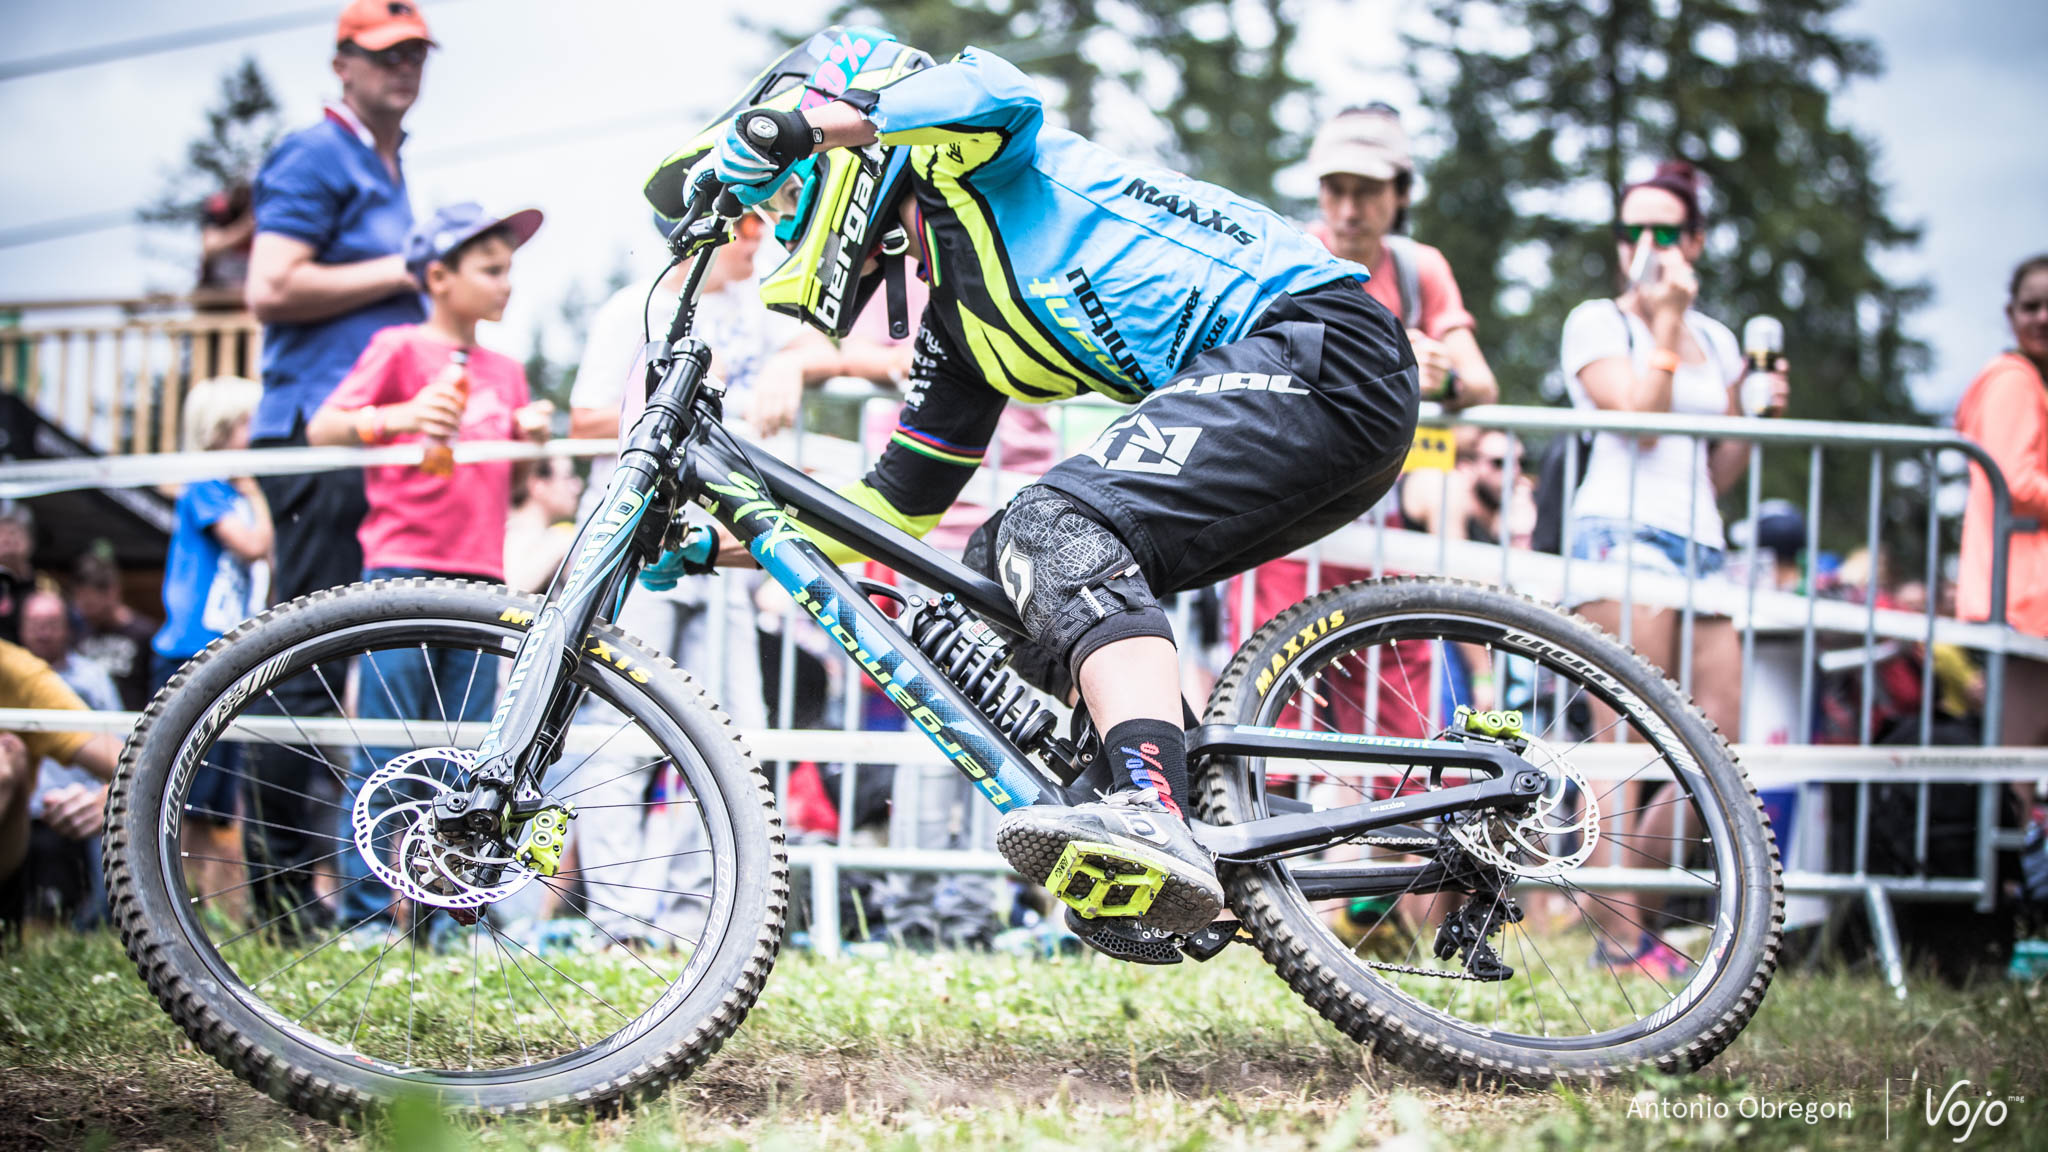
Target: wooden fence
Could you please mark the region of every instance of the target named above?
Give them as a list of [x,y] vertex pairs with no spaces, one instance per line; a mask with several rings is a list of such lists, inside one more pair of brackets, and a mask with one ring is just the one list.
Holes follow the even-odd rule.
[[[222,375],[259,376],[262,329],[246,312],[139,314],[141,301],[65,301],[0,305],[0,312],[26,317],[20,327],[0,327],[0,390],[20,395],[53,423],[88,446],[109,455],[175,451],[181,447],[180,421],[182,400],[193,383]],[[124,318],[90,323],[39,322],[35,312],[52,312],[53,306],[73,312],[114,307],[132,313]]]

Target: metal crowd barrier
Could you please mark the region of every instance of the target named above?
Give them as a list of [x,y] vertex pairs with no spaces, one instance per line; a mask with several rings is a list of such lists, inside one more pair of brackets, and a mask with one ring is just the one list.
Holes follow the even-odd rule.
[[[1867,541],[1874,558],[1880,549],[1886,455],[1919,457],[1928,504],[1928,610],[1915,615],[1877,607],[1875,562],[1860,605],[1761,588],[1754,531],[1744,551],[1750,580],[1742,587],[1646,573],[1569,556],[1554,556],[1388,527],[1386,508],[1300,552],[1313,593],[1326,566],[1341,564],[1371,572],[1434,572],[1488,581],[1556,600],[1593,596],[1680,610],[1687,641],[1699,614],[1727,616],[1741,628],[1744,697],[1755,698],[1760,637],[1798,636],[1798,709],[1791,732],[1760,734],[1746,722],[1736,749],[1761,786],[1813,788],[1826,781],[1853,784],[1857,795],[1854,858],[1849,869],[1830,871],[1818,856],[1787,855],[1787,893],[1830,900],[1861,896],[1869,909],[1888,979],[1904,995],[1903,968],[1890,908],[1892,899],[1970,901],[1988,909],[1996,898],[1997,786],[2048,776],[2048,750],[1930,747],[1934,661],[1923,659],[1920,747],[1809,745],[1824,636],[1846,637],[1862,674],[1857,743],[1871,742],[1874,673],[1881,641],[1915,645],[1954,644],[1983,654],[1986,667],[1985,745],[1995,744],[2006,657],[2048,660],[2048,640],[2016,634],[2002,622],[2006,540],[2015,527],[2004,477],[1979,447],[1953,433],[1917,428],[1729,418],[1662,417],[1493,406],[1426,421],[1437,428],[1459,423],[1507,432],[1510,451],[1504,489],[1513,491],[1530,437],[1587,430],[1741,440],[1750,443],[1746,509],[1753,524],[1761,501],[1760,466],[1765,448],[1803,451],[1809,460],[1807,578],[1812,588],[1820,533],[1823,452],[1854,451],[1872,458]],[[856,846],[853,814],[860,764],[934,769],[897,772],[892,825],[915,831],[915,813],[933,805],[931,781],[947,782],[927,741],[912,732],[863,732],[863,694],[831,655],[822,712],[836,728],[789,729],[798,694],[795,654],[801,643],[786,615],[778,632],[780,675],[764,688],[782,725],[746,733],[758,756],[777,765],[777,793],[786,797],[791,764],[803,761],[842,763],[837,842],[794,845],[791,862],[810,874],[814,945],[825,953],[838,950],[838,877],[851,871],[1007,874],[993,848],[987,806],[971,804],[964,829],[956,819],[947,848],[913,841]],[[417,445],[373,449],[285,449],[0,465],[0,497],[30,496],[70,488],[174,483],[205,476],[306,471],[417,460]],[[1993,621],[1969,624],[1936,615],[1942,512],[1937,497],[1942,453],[1960,453],[1990,475],[1998,523]],[[1978,786],[1976,869],[1966,876],[1927,876],[1928,788],[1943,782]],[[1916,875],[1883,876],[1867,870],[1871,787],[1900,782],[1916,785]],[[734,637],[729,618],[744,618],[755,574],[729,571],[717,577],[713,601],[739,610],[712,613],[704,666],[691,669],[719,699]],[[852,479],[872,460],[867,443],[798,430],[773,446],[786,458],[829,479]],[[1084,402],[1053,407],[1049,413],[1063,455],[1075,451],[1125,408]],[[560,441],[544,446],[462,443],[458,460],[606,455],[615,449],[611,441]],[[999,506],[1032,476],[1003,469],[1000,441],[965,497],[987,507]],[[0,729],[39,726],[126,732],[132,716],[0,713]],[[1257,574],[1216,595],[1239,609],[1236,629],[1211,654],[1183,645],[1190,665],[1204,665],[1258,623],[1248,619]],[[840,385],[806,406],[813,423],[830,407],[863,409],[897,400],[868,386]],[[1591,869],[1587,888],[1655,888],[1664,882],[1640,869]],[[1190,596],[1173,605],[1178,635],[1192,635]],[[1675,678],[1689,688],[1695,674],[1687,644]],[[1572,451],[1568,479],[1583,467]]]

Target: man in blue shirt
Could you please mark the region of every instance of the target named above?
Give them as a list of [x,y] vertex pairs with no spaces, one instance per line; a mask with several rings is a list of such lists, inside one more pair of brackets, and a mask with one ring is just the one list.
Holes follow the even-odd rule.
[[[417,97],[425,58],[434,44],[418,9],[404,0],[351,0],[339,19],[332,68],[342,84],[342,100],[327,107],[322,122],[286,137],[266,160],[253,188],[256,225],[247,284],[249,310],[264,324],[263,396],[252,419],[251,447],[305,445],[304,427],[380,328],[424,320],[424,304],[400,253],[414,222],[399,161],[403,118]],[[300,749],[255,745],[249,748],[246,831],[252,898],[285,931],[314,929],[327,917],[313,889],[313,862],[331,852],[331,816],[316,808],[312,775],[327,769]],[[360,470],[261,478],[274,523],[273,589],[279,601],[357,580],[364,566],[357,533],[366,510]],[[297,715],[314,715],[328,709],[325,685],[303,675],[278,687],[279,700]],[[252,711],[273,710],[266,700]]]
[[[405,136],[400,124],[418,94],[424,60],[432,44],[424,22],[412,4],[390,0],[355,0],[341,15],[332,67],[342,83],[343,100],[327,107],[322,122],[285,138],[266,161],[255,183],[256,233],[247,288],[248,307],[264,325],[263,397],[251,425],[252,447],[304,444],[303,426],[351,367],[373,333],[385,327],[424,320],[420,297],[399,253],[414,222],[397,153]],[[265,478],[263,486],[277,525],[275,586],[279,600],[357,580],[363,567],[356,535],[364,510],[360,472]]]

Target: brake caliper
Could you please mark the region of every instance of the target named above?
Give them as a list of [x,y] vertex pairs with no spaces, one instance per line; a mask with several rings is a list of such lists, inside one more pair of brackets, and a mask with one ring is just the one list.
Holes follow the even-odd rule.
[[537,812],[527,821],[523,841],[513,855],[519,863],[544,877],[556,876],[566,844],[567,826],[575,814],[574,806],[550,805]]
[[1467,732],[1496,739],[1513,740],[1526,738],[1523,728],[1523,714],[1518,710],[1501,710],[1478,711],[1468,706],[1461,705],[1456,709],[1452,725]]

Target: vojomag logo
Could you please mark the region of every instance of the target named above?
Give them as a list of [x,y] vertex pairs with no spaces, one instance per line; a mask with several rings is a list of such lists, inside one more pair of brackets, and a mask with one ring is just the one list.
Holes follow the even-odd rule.
[[1934,1087],[1924,1088],[1922,1117],[1929,1127],[1955,1133],[1950,1142],[1961,1144],[1983,1131],[2002,1127],[2010,1117],[2009,1103],[2025,1103],[2025,1097],[1994,1095],[1988,1088],[1976,1089],[1968,1078],[1952,1082],[1938,1099]]

